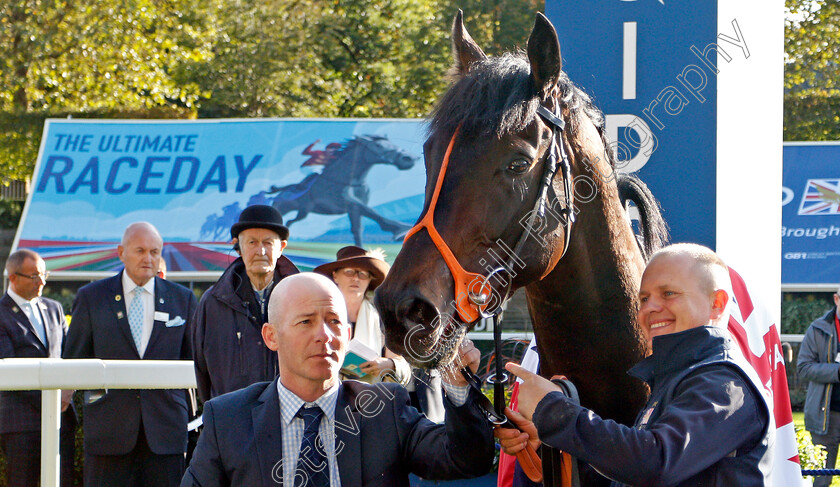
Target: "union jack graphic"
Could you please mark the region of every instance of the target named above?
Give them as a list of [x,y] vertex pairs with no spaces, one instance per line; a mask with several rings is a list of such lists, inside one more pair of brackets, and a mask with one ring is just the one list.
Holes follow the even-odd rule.
[[840,179],[809,179],[807,183],[798,213],[800,215],[827,215],[840,214]]

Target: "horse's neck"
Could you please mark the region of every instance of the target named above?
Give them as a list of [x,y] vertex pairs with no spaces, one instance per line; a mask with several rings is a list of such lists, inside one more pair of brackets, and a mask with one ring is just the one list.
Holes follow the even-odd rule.
[[[623,214],[614,182],[598,180],[599,197],[587,203],[580,203],[576,223],[572,225],[569,251],[545,278],[528,286],[527,293],[538,341],[551,341],[553,346],[566,347],[591,339],[596,343],[602,342],[599,334],[619,329],[638,338],[635,319],[638,287],[644,264],[631,229]],[[546,364],[549,372],[553,373],[567,365],[559,362]],[[639,350],[634,350],[634,357],[638,359]]]
[[614,184],[612,190],[590,202],[583,204],[573,227],[569,251],[545,278],[527,286],[526,293],[539,349],[541,373],[545,376],[564,374],[577,385],[583,405],[592,409],[602,416],[626,424],[632,424],[635,414],[644,404],[647,389],[642,382],[627,375],[626,371],[645,356],[646,340],[636,323],[637,296],[643,261],[628,223],[624,219]]

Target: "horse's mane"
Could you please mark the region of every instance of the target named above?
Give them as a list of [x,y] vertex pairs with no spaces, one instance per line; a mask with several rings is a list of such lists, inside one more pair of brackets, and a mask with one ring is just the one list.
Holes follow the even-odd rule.
[[[473,63],[465,76],[458,78],[439,101],[432,113],[428,132],[432,136],[452,134],[457,127],[461,125],[461,134],[467,138],[493,136],[499,138],[525,129],[533,120],[540,102],[539,94],[534,90],[530,77],[530,64],[523,50],[492,57]],[[561,72],[556,89],[560,102],[573,114],[568,121],[571,136],[577,135],[577,115],[583,114],[593,123],[600,133],[605,149],[607,160],[615,168],[615,155],[605,135],[603,113],[592,102],[590,97],[570,80],[565,72]]]

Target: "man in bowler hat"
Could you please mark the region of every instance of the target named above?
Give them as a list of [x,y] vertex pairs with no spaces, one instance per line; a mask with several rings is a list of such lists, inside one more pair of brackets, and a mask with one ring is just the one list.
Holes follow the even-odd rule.
[[195,368],[200,400],[205,401],[216,396],[243,388],[254,383],[273,380],[278,372],[277,356],[265,346],[261,334],[262,325],[268,321],[267,311],[268,299],[274,286],[285,277],[299,272],[295,265],[282,254],[290,234],[278,210],[268,205],[253,205],[244,209],[231,229],[232,241],[239,257],[229,265],[215,285],[208,289],[201,298],[195,318],[195,326],[192,338]]

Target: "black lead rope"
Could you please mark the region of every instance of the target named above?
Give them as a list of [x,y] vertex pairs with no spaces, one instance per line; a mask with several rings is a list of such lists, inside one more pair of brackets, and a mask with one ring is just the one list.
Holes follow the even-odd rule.
[[509,382],[509,376],[504,370],[502,360],[501,329],[499,316],[500,312],[493,315],[494,330],[495,362],[495,374],[493,382],[494,386],[494,406],[496,411],[499,415],[504,416],[504,410],[506,406],[506,400],[504,391]]

